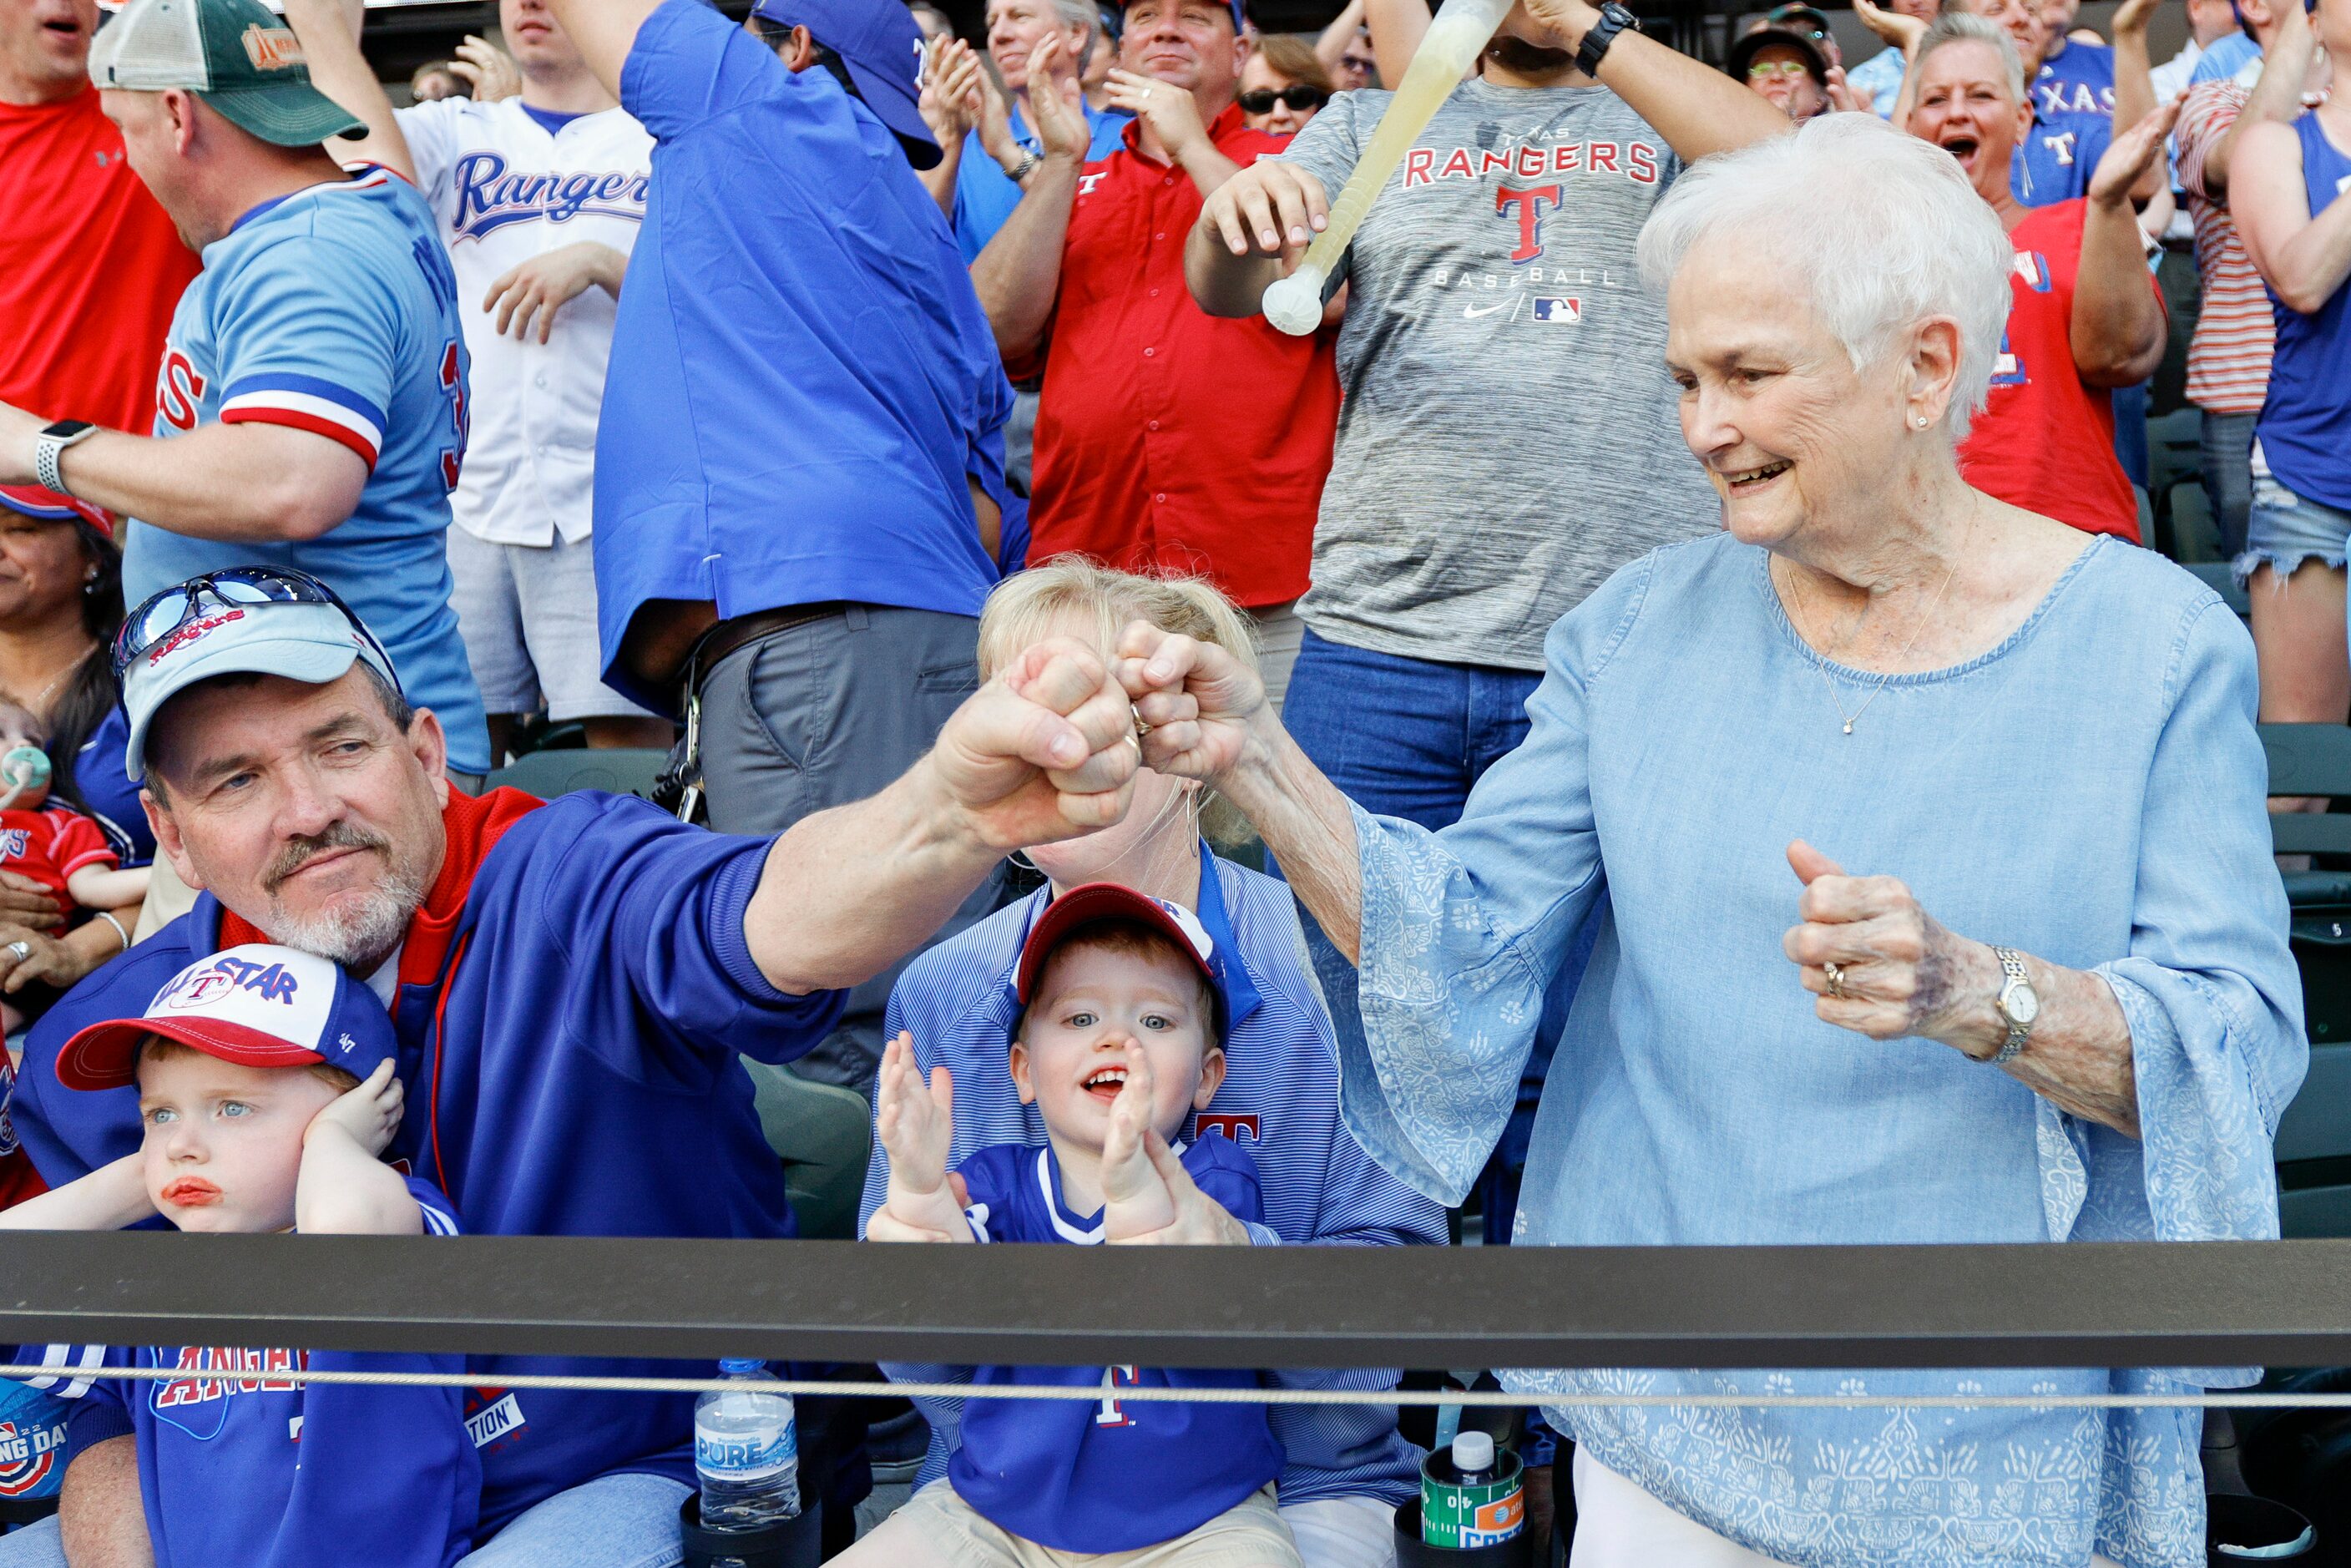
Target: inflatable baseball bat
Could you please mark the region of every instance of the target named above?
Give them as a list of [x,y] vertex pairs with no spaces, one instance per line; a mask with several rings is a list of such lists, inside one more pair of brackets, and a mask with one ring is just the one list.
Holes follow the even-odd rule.
[[1513,0],[1444,0],[1348,181],[1330,210],[1328,226],[1312,240],[1295,272],[1268,286],[1262,298],[1263,314],[1280,331],[1295,336],[1310,335],[1321,323],[1324,288],[1367,211],[1401,160],[1479,56],[1510,10]]

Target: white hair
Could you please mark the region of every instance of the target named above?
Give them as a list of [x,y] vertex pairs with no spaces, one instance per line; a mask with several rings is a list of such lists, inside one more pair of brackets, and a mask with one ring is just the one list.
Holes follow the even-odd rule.
[[1910,329],[1928,318],[1952,318],[1959,328],[1959,361],[1945,423],[1954,440],[1964,437],[1971,416],[1983,406],[2010,307],[2012,249],[2001,225],[1950,154],[1865,113],[1832,113],[1811,120],[1793,132],[1702,160],[1677,179],[1642,230],[1637,251],[1645,281],[1661,295],[1691,250],[1717,234],[1730,239],[1749,260],[1774,264],[1808,284],[1813,309],[1844,347],[1857,372],[1878,363]]
[[1980,14],[1946,8],[1924,34],[1908,69],[1914,72],[1921,71],[1927,59],[1937,50],[1957,43],[1980,43],[1992,47],[2001,57],[2012,102],[2021,105],[2026,102],[2023,66],[2012,38],[2005,29]]

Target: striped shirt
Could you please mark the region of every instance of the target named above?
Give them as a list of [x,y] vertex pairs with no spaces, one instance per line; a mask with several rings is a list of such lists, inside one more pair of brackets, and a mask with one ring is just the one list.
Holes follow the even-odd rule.
[[[1400,1245],[1445,1242],[1444,1210],[1375,1166],[1341,1124],[1333,1030],[1311,969],[1291,894],[1284,883],[1213,856],[1204,848],[1198,917],[1212,940],[1238,959],[1228,970],[1232,1016],[1223,1042],[1229,1071],[1207,1111],[1196,1113],[1183,1137],[1220,1130],[1253,1155],[1261,1175],[1264,1218],[1273,1238],[1285,1244]],[[924,953],[899,978],[887,1006],[885,1037],[910,1030],[921,1072],[944,1063],[956,1073],[951,1167],[989,1145],[1045,1143],[1045,1128],[1034,1107],[1021,1105],[1006,1065],[1010,1035],[1020,1009],[1012,987],[1018,954],[1049,895],[1042,890]],[[1419,1451],[1396,1434],[1393,1407],[1279,1406],[1269,1416],[1288,1458],[1278,1489],[1284,1506],[1322,1498],[1370,1496],[1393,1503],[1416,1495]],[[1394,1387],[1395,1370],[1277,1372],[1280,1386],[1353,1389]],[[922,1401],[935,1435],[920,1481],[944,1475],[958,1419],[955,1406]],[[861,1207],[861,1228],[885,1198],[887,1160],[876,1137]],[[885,1367],[894,1376],[968,1381],[968,1369]]]
[[2203,305],[2189,349],[2186,396],[2199,408],[2216,414],[2254,414],[2262,408],[2274,342],[2274,325],[2270,300],[2239,236],[2224,200],[2207,193],[2204,176],[2206,156],[2236,120],[2249,99],[2249,89],[2232,79],[2199,82],[2187,93],[2175,130],[2178,176],[2194,226]]

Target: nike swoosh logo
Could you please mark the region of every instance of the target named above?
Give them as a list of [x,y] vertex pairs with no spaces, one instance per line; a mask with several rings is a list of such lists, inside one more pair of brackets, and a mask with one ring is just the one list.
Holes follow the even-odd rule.
[[1482,308],[1466,305],[1463,312],[1465,319],[1475,319],[1514,306],[1518,301],[1514,298]]

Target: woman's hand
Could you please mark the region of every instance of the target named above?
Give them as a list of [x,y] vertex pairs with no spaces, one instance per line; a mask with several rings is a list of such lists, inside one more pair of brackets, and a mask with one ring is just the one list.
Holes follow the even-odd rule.
[[34,981],[44,981],[59,989],[72,986],[97,966],[94,962],[86,962],[62,941],[44,933],[11,924],[0,924],[0,993],[14,995]]
[[1866,90],[1853,89],[1842,67],[1831,67],[1826,74],[1826,94],[1833,110],[1844,112],[1870,112],[1874,107],[1874,94]]
[[63,925],[65,917],[55,894],[43,883],[16,873],[0,871],[0,925],[50,931]]
[[2179,114],[2180,103],[2177,100],[2154,110],[2112,141],[2095,170],[2086,193],[2091,204],[2115,207],[2128,206],[2135,186],[2150,172]]
[[1145,122],[1161,141],[1169,162],[1179,162],[1207,135],[1196,104],[1188,89],[1121,68],[1109,71],[1105,89],[1109,106],[1133,114]]
[[1907,57],[1927,31],[1927,24],[1916,18],[1881,7],[1868,0],[1854,0],[1853,9],[1857,18],[1875,35],[1888,44],[1903,49]]
[[1134,706],[1144,764],[1162,773],[1215,782],[1243,761],[1255,724],[1273,721],[1261,679],[1224,648],[1135,621],[1121,633],[1114,672]]
[[1196,226],[1214,234],[1233,256],[1294,256],[1328,225],[1329,198],[1316,175],[1300,166],[1276,160],[1264,160],[1244,168],[1206,198]]
[[1156,1234],[1177,1222],[1176,1201],[1147,1151],[1155,1092],[1155,1079],[1147,1054],[1138,1044],[1130,1041],[1124,1054],[1128,1076],[1113,1103],[1101,1161],[1104,1236],[1106,1241],[1120,1241]]
[[306,1149],[314,1137],[339,1128],[371,1157],[380,1156],[398,1130],[404,1112],[404,1090],[395,1074],[394,1061],[387,1058],[360,1084],[338,1097],[317,1113],[304,1131],[303,1143]]
[[[1782,944],[1789,958],[1800,966],[1802,984],[1819,997],[1815,1012],[1823,1021],[1880,1040],[1914,1036],[1935,1040],[1978,1060],[1990,1059],[2005,1041],[2007,1030],[1995,1005],[2001,966],[1987,945],[1959,936],[1930,917],[1902,882],[1890,876],[1852,877],[1811,845],[1798,840],[1787,851],[1790,864],[1805,885],[1798,905],[1802,923],[1789,930]],[[1839,969],[1833,981],[1827,966]]]
[[1139,1234],[1109,1236],[1105,1219],[1105,1240],[1111,1244],[1143,1245],[1253,1245],[1249,1230],[1228,1211],[1197,1187],[1165,1139],[1155,1130],[1148,1130],[1144,1138],[1144,1150],[1173,1210],[1173,1220],[1162,1228]]

